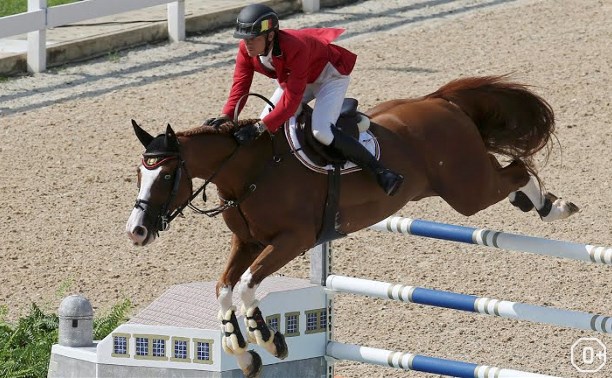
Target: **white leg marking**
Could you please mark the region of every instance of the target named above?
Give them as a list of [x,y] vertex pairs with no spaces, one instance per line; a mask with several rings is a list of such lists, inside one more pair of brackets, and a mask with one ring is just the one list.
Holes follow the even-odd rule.
[[222,313],[224,314],[231,308],[232,304],[232,290],[231,286],[223,286],[219,291],[219,295],[218,300],[220,304]]
[[[254,342],[265,349],[271,354],[277,356],[277,350],[274,341],[275,336],[273,331],[266,327],[270,333],[269,339],[265,340],[261,330],[257,329],[257,322],[253,319],[247,319],[249,318],[253,318],[256,308],[260,305],[256,298],[256,290],[259,285],[254,285],[252,289],[247,286],[252,281],[252,275],[249,267],[243,274],[240,281],[240,296],[243,303],[242,312],[245,317],[245,322],[247,327],[248,341],[253,343]],[[256,329],[250,332],[249,328]],[[285,357],[278,357],[282,359]]]
[[[537,210],[542,209],[545,203],[544,193],[542,191],[537,181],[534,177],[530,175],[530,179],[526,185],[517,190],[524,193],[534,205]],[[512,201],[513,198],[514,200],[515,192],[510,193],[509,197]]]
[[255,302],[255,296],[258,285],[255,285],[251,288],[248,286],[252,279],[252,274],[251,274],[250,268],[245,271],[241,277],[240,282],[240,287],[239,289],[240,297],[243,303],[243,306],[247,309],[253,306]]
[[549,193],[548,195],[553,197],[550,199],[553,200],[551,209],[548,215],[540,217],[544,222],[550,222],[567,218],[579,211],[579,208],[574,204],[572,202],[557,198]]
[[[538,211],[543,209],[547,198],[553,203],[550,212],[545,216],[541,216],[541,219],[546,222],[551,222],[556,220],[565,219],[579,211],[579,208],[571,202],[558,198],[550,193],[543,193],[536,179],[531,175],[528,183],[517,191],[520,191],[524,193],[534,205]],[[508,197],[511,201],[515,199],[516,192],[513,192]]]

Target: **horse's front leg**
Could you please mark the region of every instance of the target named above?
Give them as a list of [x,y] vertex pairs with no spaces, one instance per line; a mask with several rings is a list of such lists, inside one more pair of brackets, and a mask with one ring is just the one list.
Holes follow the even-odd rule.
[[282,359],[287,358],[288,350],[284,337],[281,332],[269,328],[259,308],[259,304],[255,296],[256,290],[263,279],[275,272],[308,248],[314,240],[305,235],[300,235],[296,233],[283,233],[275,238],[259,255],[241,277],[239,291],[244,308],[242,312],[246,315],[247,328],[250,338],[277,358]]
[[236,308],[233,304],[232,299],[232,293],[240,279],[241,275],[254,260],[261,251],[261,247],[257,245],[244,243],[235,235],[233,234],[230,255],[225,270],[217,284],[217,297],[221,308],[219,314],[219,318],[222,323],[222,327],[224,334],[222,341],[222,346],[225,352],[235,356],[240,367],[246,377],[257,377],[261,371],[262,363],[260,356],[255,351],[247,351],[248,344],[241,332],[236,316]]
[[259,284],[254,284],[249,269],[243,275],[240,281],[240,294],[243,305],[241,312],[245,315],[245,319],[249,340],[249,342],[253,342],[264,348],[271,354],[280,359],[286,358],[288,353],[288,349],[283,335],[279,331],[269,328],[259,307],[259,301],[256,300],[255,294]]

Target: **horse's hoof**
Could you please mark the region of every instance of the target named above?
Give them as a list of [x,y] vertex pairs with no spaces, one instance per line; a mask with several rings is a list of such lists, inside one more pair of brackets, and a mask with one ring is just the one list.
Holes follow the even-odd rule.
[[260,376],[262,369],[262,360],[258,353],[252,350],[249,350],[248,353],[251,354],[252,358],[252,362],[251,364],[246,371],[243,371],[244,374],[246,378],[256,378]]
[[569,210],[571,216],[572,215],[576,213],[580,210],[578,206],[571,202],[569,202],[568,201],[567,206]]
[[275,357],[276,357],[282,360],[286,358],[288,355],[288,348],[284,337],[279,331],[275,332],[273,342],[276,348],[276,352]]
[[543,209],[537,210],[542,220],[548,222],[567,218],[578,212],[579,210],[578,206],[577,206],[571,202],[562,199],[558,197],[551,193],[545,193],[545,206]]

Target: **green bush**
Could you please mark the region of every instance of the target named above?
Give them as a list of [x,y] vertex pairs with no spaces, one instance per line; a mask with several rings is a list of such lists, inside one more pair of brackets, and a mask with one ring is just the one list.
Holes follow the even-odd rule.
[[[47,374],[52,345],[58,342],[59,317],[55,314],[45,314],[36,304],[32,304],[29,314],[18,321],[16,325],[12,325],[5,321],[8,310],[5,306],[0,309],[0,377],[7,378],[45,378]],[[112,308],[109,314],[98,318],[94,318],[94,340],[101,340],[127,319],[127,314],[131,307],[131,302],[127,299]]]

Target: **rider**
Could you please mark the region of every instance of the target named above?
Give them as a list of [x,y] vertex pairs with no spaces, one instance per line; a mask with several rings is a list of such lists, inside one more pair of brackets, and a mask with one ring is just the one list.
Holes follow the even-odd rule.
[[[275,105],[274,110],[266,106],[262,114],[261,121],[237,131],[235,136],[239,144],[246,144],[257,138],[265,131],[274,133],[292,116],[297,113],[301,104],[316,99],[312,115],[312,128],[314,137],[323,144],[339,150],[345,157],[373,175],[387,195],[395,194],[403,181],[403,176],[383,167],[372,154],[355,139],[335,127],[350,80],[350,75],[356,60],[356,54],[331,43],[345,30],[333,28],[323,28],[295,30],[285,29],[279,31],[279,21],[277,13],[264,4],[251,4],[242,9],[238,16],[234,36],[240,39],[231,92],[220,116],[207,120],[208,124],[217,126],[229,120],[235,109],[240,98],[249,92],[255,71],[277,80],[279,85],[270,100]],[[243,102],[238,110],[242,110]]]

